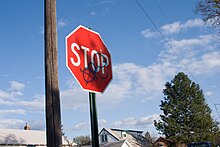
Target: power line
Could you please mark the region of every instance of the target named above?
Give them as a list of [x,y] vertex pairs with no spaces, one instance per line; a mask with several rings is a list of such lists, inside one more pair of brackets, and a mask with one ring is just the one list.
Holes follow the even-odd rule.
[[[158,8],[160,12],[167,22],[169,23],[169,19],[168,18],[160,6],[157,2],[158,1],[154,0],[153,1]],[[216,106],[217,104],[213,102],[209,95],[205,93],[206,97],[208,97],[210,101],[211,101],[214,106],[216,110],[218,115],[219,115],[219,119],[220,117],[220,112],[219,114],[218,110]],[[216,86],[220,88],[220,87],[216,81],[217,86],[216,84]],[[202,62],[201,64],[205,67],[204,63]],[[189,48],[185,48],[189,51],[190,51]],[[219,41],[218,39],[217,41]]]
[[168,23],[169,21],[169,20],[167,16],[166,16],[164,12],[160,6],[157,2],[158,1],[154,0],[153,1],[156,5],[163,16],[166,20]]
[[[149,20],[154,27],[159,33],[163,39],[168,45],[171,50],[172,50],[175,55],[179,60],[182,65],[184,66],[187,71],[192,77],[196,83],[200,83],[198,81],[192,73],[187,66],[182,60],[181,58],[177,53],[170,43],[163,34],[157,26],[153,21],[146,11],[145,10],[138,1],[139,0],[135,0],[135,1],[140,8]],[[220,113],[219,113],[215,103],[212,101],[211,97],[208,97],[210,96],[206,94],[208,98],[209,98],[211,102],[214,106],[219,117],[220,117]],[[162,10],[157,3],[156,4],[159,8],[162,14],[163,13],[165,15]],[[165,17],[166,19],[168,18],[166,17]]]
[[179,60],[185,68],[195,80],[197,82],[198,84],[198,82],[194,76],[188,68],[185,63],[183,63],[182,59],[180,57],[176,52],[170,43],[159,29],[150,17],[145,10],[140,4],[137,0],[135,0],[138,5],[150,21],[155,28],[159,33],[164,40],[168,45],[172,51],[173,51],[175,55]]
[[217,113],[220,118],[220,114],[216,106],[220,104],[215,104],[213,103]]
[[[162,15],[169,24],[169,19],[168,18],[165,14],[161,7],[160,6],[157,2],[158,1],[154,0],[153,1],[158,8]],[[220,114],[216,106],[219,105],[220,105],[220,104],[218,104],[214,103],[209,95],[205,93],[206,97],[208,97],[211,102],[214,106],[217,113],[220,119]],[[220,87],[216,81],[217,87],[219,87],[220,89]],[[202,62],[201,64],[205,67],[204,63]],[[185,48],[189,51],[190,51],[189,48]],[[217,41],[219,41],[218,39]]]

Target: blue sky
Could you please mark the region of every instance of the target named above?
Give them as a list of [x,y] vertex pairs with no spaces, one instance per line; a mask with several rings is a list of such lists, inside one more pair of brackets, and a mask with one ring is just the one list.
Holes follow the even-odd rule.
[[[61,102],[61,111],[63,128],[69,138],[76,136],[90,134],[90,122],[88,102],[88,93],[82,90],[65,65],[65,37],[80,24],[91,28],[95,31],[99,32],[112,57],[113,73],[113,79],[104,94],[97,94],[97,105],[99,124],[100,129],[104,127],[110,128],[133,129],[148,131],[154,135],[158,134],[153,127],[153,120],[158,120],[161,113],[159,106],[164,96],[162,92],[166,82],[171,81],[178,72],[184,72],[203,89],[207,102],[211,108],[213,117],[219,121],[218,111],[220,111],[220,106],[214,106],[214,104],[219,104],[219,86],[220,62],[219,37],[216,30],[212,29],[209,24],[204,25],[199,15],[194,13],[195,5],[196,1],[188,0],[183,1],[167,0],[138,0],[157,27],[166,38],[169,44],[164,40],[134,0],[57,0],[58,55],[59,67],[59,82]],[[29,123],[32,129],[45,130],[44,89],[44,13],[43,0],[21,0],[17,1],[11,0],[1,0],[0,11],[0,16],[1,20],[0,27],[0,68],[0,128],[13,128],[22,129],[26,122]]]

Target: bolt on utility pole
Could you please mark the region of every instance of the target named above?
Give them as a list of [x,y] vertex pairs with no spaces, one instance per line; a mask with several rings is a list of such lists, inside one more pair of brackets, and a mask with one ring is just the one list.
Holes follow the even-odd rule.
[[46,125],[47,143],[47,147],[62,147],[62,141],[61,124],[60,103],[59,85],[58,82],[58,62],[57,57],[58,59],[57,46],[57,39],[56,18],[56,0],[44,0],[44,16],[45,44],[45,78],[46,108]]

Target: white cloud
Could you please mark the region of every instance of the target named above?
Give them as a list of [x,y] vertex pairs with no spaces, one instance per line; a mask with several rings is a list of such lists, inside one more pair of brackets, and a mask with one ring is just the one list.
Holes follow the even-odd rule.
[[100,17],[104,17],[108,14],[110,13],[111,8],[115,6],[116,4],[117,6],[117,3],[121,1],[118,0],[100,0],[102,1],[92,3],[92,4],[87,3],[87,7],[91,7],[92,11],[89,14],[89,15],[95,17],[93,16]]
[[[80,86],[78,85],[77,85],[73,87],[72,86],[70,87],[66,90],[61,91],[61,103],[63,108],[70,109],[87,109],[88,100],[88,96],[86,92],[83,92]],[[73,81],[77,82],[76,81],[72,79],[72,81]]]
[[[81,131],[90,127],[90,123],[82,122],[81,122],[77,124],[70,130],[75,131]],[[98,119],[98,123],[99,127],[105,127],[105,126],[107,123],[108,122],[104,119],[100,119],[99,121]]]
[[219,52],[215,51],[217,52],[212,52],[202,55],[201,58],[198,59],[193,61],[194,62],[189,62],[188,66],[193,72],[193,73],[197,74],[201,74],[207,72],[219,71],[220,65],[220,52]]
[[91,16],[95,16],[97,14],[93,11],[91,12],[90,13]]
[[98,125],[101,126],[105,126],[107,124],[107,120],[103,119],[99,119],[101,120],[98,120]]
[[15,97],[21,96],[23,95],[22,91],[25,87],[25,84],[19,82],[13,81],[8,82],[10,83],[10,88],[6,91],[4,91],[0,89],[0,105],[4,105],[5,104],[10,105],[16,101],[18,99]]
[[11,97],[12,96],[8,93],[4,91],[3,92],[0,88],[0,99],[6,99]]
[[175,23],[165,25],[161,27],[163,33],[165,34],[169,34],[178,33],[180,31],[181,27],[181,26],[180,22],[173,22]]
[[20,91],[24,89],[25,88],[25,84],[23,83],[22,83],[15,81],[10,81],[9,84],[10,82],[10,86],[9,90],[12,91]]
[[4,105],[5,104],[9,105],[15,101],[16,101],[16,98],[15,97],[23,95],[21,94],[23,93],[19,91],[13,92],[15,91],[7,92],[0,89],[0,105]]
[[[202,35],[195,38],[185,39],[177,40],[173,39],[169,40],[169,44],[170,44],[172,48],[167,44],[165,42],[165,48],[166,46],[167,50],[161,51],[159,55],[159,60],[163,61],[164,62],[169,62],[173,64],[174,60],[176,62],[181,58],[182,60],[186,59],[190,59],[191,61],[196,59],[197,60],[202,54],[206,54],[207,52],[214,51],[217,45],[216,44],[216,40],[212,37],[216,37],[213,35]],[[175,50],[175,54],[174,52]],[[179,56],[176,56],[177,55]]]
[[39,31],[40,29],[39,33],[40,31],[40,34],[44,34],[44,27],[40,27]]
[[10,93],[12,97],[22,96],[24,94],[22,92],[18,91],[16,92],[12,92]]
[[220,65],[220,52],[215,51],[217,52],[213,52],[203,55],[202,57],[202,61],[205,62],[206,66],[205,64],[206,68],[207,68],[207,67],[212,69],[213,68],[219,67]]
[[105,101],[110,103],[117,102],[118,102],[126,98],[142,97],[155,96],[162,93],[162,90],[167,77],[174,74],[176,71],[175,67],[172,66],[172,64],[166,63],[157,64],[149,66],[143,66],[137,65],[133,63],[125,63],[123,64],[119,64],[114,66],[114,70],[113,76],[114,74],[114,80],[110,85],[104,96],[103,96]]
[[[119,103],[128,98],[133,99],[139,97],[141,101],[146,100],[155,96],[156,97],[162,94],[162,90],[164,86],[167,76],[173,75],[176,71],[175,67],[172,66],[172,64],[166,63],[149,66],[143,66],[137,65],[133,63],[125,63],[121,64],[113,65],[113,74],[114,79],[107,88],[104,94],[98,94],[97,97],[99,104],[109,104],[105,106],[111,108],[113,105]],[[65,90],[61,91],[61,102],[63,108],[74,109],[87,109],[88,105],[88,96],[86,92],[82,91],[81,87],[77,83],[75,80],[71,79],[72,82],[68,82],[69,88]]]
[[8,128],[12,129],[13,128],[20,129],[24,127],[25,123],[25,121],[18,119],[2,119],[0,122],[0,128]]
[[[59,19],[57,22],[57,29],[60,29],[68,25],[68,21],[64,19]],[[44,27],[41,26],[39,29],[40,34],[44,34],[45,32]]]
[[186,52],[187,53],[189,49],[197,48],[198,51],[198,47],[203,47],[199,49],[200,51],[205,50],[209,50],[210,46],[211,45],[216,41],[215,38],[216,36],[209,34],[211,35],[201,35],[196,38],[187,39],[177,40],[174,39],[169,41],[173,48],[178,51],[178,50],[182,50]]
[[14,103],[14,105],[21,106],[25,107],[26,109],[38,111],[43,111],[45,107],[44,99],[44,95],[35,95],[32,100],[33,101],[29,101],[19,100],[18,101]]
[[[159,56],[159,60],[161,60],[163,64],[164,63],[166,62],[173,66],[173,68],[177,70],[178,71],[186,71],[190,69],[191,73],[195,74],[194,76],[198,74],[204,74],[208,72],[214,72],[219,71],[220,63],[220,52],[217,50],[218,46],[218,41],[216,36],[211,34],[208,35],[201,35],[196,38],[194,38],[178,40],[173,39],[169,41],[172,47],[172,50],[169,46],[165,45],[167,49],[167,50],[161,52]],[[188,69],[184,68],[187,67]]]
[[84,122],[80,123],[74,126],[72,130],[75,131],[79,131],[84,129],[88,127],[88,124]]
[[[184,23],[179,22],[179,21],[169,24],[168,24],[161,26],[161,32],[165,35],[173,34],[178,33],[183,30],[187,30],[194,27],[199,27],[199,28],[204,26],[203,20],[202,20],[198,18],[194,18],[196,19],[188,20]],[[146,38],[153,38],[159,36],[159,33],[157,32],[151,31],[150,29],[146,29],[141,31],[141,35],[142,35]]]
[[18,98],[19,97],[23,95],[23,93],[21,91],[25,88],[25,84],[15,81],[10,81],[10,89],[9,87],[8,91],[4,91],[0,89],[0,105],[15,106],[20,107],[24,107],[25,109],[39,111],[43,111],[44,109],[44,95],[36,95],[32,97],[29,101]]
[[152,125],[155,119],[157,122],[160,118],[161,117],[157,114],[153,114],[151,115],[146,117],[142,117],[137,121],[136,126],[140,126],[138,127],[143,126]]
[[204,92],[205,95],[210,96],[213,94],[211,91],[208,91]]
[[19,99],[13,96],[17,95],[16,96],[19,94],[13,94],[9,93],[11,94],[7,94],[8,98],[4,98],[4,99],[0,97],[0,105],[15,106],[20,106],[25,108],[26,109],[38,111],[43,111],[44,109],[44,95],[36,95],[29,101]]
[[115,5],[116,3],[116,1],[114,0],[103,0],[98,3],[100,4],[108,4]]
[[158,114],[152,114],[152,115],[145,117],[138,118],[130,117],[124,119],[119,121],[117,121],[113,123],[113,127],[120,128],[126,128],[124,127],[129,128],[147,128],[148,126],[152,126],[154,122],[154,120],[159,120],[160,118]]
[[13,105],[13,102],[1,99],[0,100],[0,105],[5,105],[9,106]]
[[3,116],[11,114],[22,114],[23,115],[27,112],[25,110],[21,109],[12,109],[8,110],[0,110],[0,116]]
[[59,29],[64,27],[69,23],[65,20],[63,19],[59,19],[61,20],[58,20],[57,25],[58,30]]
[[202,19],[196,18],[192,20],[188,20],[183,24],[181,26],[182,28],[186,28],[199,27],[203,27],[204,25],[204,23]]
[[159,35],[158,32],[154,32],[149,29],[146,29],[141,31],[141,35],[142,35],[146,38],[153,38],[158,36]]
[[130,117],[126,118],[122,120],[114,122],[113,126],[117,128],[130,127],[134,127],[137,121],[134,117]]
[[167,24],[161,27],[162,32],[165,34],[172,34],[177,33],[182,30],[186,30],[190,28],[197,27],[203,27],[204,25],[203,20],[199,19],[200,18],[196,18],[192,20],[187,20],[186,22],[181,24],[180,22],[175,22],[171,24]]
[[[168,48],[168,50],[160,53],[160,57],[163,61],[164,62],[169,62],[173,64],[174,64],[177,68],[178,64],[182,66],[181,68],[182,70],[186,70],[182,63],[184,63],[191,72],[195,74],[203,74],[206,72],[214,72],[219,71],[220,63],[220,53],[217,49],[218,47],[216,37],[217,36],[209,34],[211,35],[201,35],[196,38],[177,40],[171,40],[170,42],[171,46],[172,44],[173,50],[171,49]],[[174,54],[173,49],[175,51],[178,56],[178,57]],[[180,57],[182,61],[178,61]]]
[[[8,74],[0,74],[0,77],[8,77],[10,75]],[[1,43],[0,45],[1,47]]]

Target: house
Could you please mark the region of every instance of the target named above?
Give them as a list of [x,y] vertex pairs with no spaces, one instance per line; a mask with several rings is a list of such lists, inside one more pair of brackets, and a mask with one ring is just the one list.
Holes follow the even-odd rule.
[[[32,130],[28,130],[10,129],[0,129],[0,146],[3,147],[46,147],[46,131]],[[67,141],[63,138],[62,137],[62,142],[64,147],[69,145],[68,144]],[[75,143],[74,145],[76,145]]]
[[154,142],[154,146],[157,147],[168,147],[172,145],[173,143],[173,141],[169,139],[167,139],[164,137],[160,137]]
[[126,140],[121,140],[123,141],[114,142],[104,143],[99,146],[101,147],[132,147],[132,145]]
[[[126,140],[122,140],[120,141],[114,142],[110,142],[102,143],[101,142],[100,147],[132,147],[132,145]],[[92,147],[92,145],[88,145],[86,146],[82,146],[85,147]]]
[[[126,141],[128,143],[128,147],[145,147],[149,145],[149,143],[142,135],[143,131],[130,130],[112,129],[103,128],[100,132],[99,135],[99,143],[105,145],[105,144],[107,145],[111,143],[114,143]],[[117,147],[123,147],[119,145],[118,145]],[[107,146],[110,147],[112,146]]]

